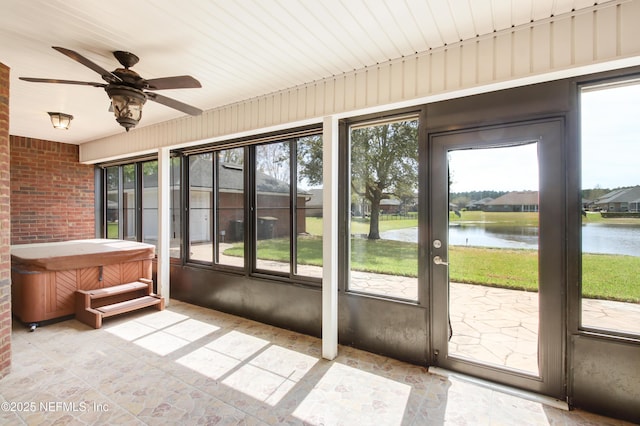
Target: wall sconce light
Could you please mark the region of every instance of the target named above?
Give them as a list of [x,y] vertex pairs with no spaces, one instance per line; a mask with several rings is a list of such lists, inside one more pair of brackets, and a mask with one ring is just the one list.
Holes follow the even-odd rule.
[[127,132],[132,128],[136,126],[141,118],[142,114],[142,108],[148,98],[142,90],[126,86],[109,84],[105,89],[111,100],[111,104],[116,120]]
[[74,116],[59,112],[47,112],[50,116],[51,122],[54,128],[58,129],[62,129],[69,130],[70,123]]

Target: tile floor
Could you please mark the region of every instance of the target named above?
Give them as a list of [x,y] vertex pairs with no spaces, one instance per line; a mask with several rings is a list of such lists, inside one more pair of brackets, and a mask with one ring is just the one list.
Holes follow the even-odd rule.
[[321,343],[319,339],[173,300],[165,311],[147,310],[106,320],[103,329],[94,330],[73,319],[44,326],[31,333],[22,324],[14,323],[12,372],[0,381],[0,425],[62,425],[66,424],[143,425],[355,425],[491,425],[495,424],[542,425],[623,425],[627,423],[578,410],[564,411],[484,387],[458,377],[445,377],[429,373],[425,368],[343,346],[339,347],[339,356],[333,361],[321,360]]

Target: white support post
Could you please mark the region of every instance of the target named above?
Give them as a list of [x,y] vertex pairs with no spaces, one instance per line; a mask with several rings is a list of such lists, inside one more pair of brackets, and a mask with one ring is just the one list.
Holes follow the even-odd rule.
[[323,269],[322,292],[322,357],[329,360],[336,359],[338,352],[338,209],[338,151],[338,120],[334,117],[325,117],[323,121]]
[[170,157],[170,150],[167,148],[159,148],[158,153],[158,238],[157,261],[157,288],[158,294],[164,297],[166,307],[170,302],[170,199],[170,170],[171,166]]

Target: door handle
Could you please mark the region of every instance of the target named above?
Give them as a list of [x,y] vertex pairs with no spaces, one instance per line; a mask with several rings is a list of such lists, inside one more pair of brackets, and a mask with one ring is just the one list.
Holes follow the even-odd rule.
[[448,266],[448,262],[446,262],[439,256],[435,256],[433,259],[434,264],[439,265],[443,265]]

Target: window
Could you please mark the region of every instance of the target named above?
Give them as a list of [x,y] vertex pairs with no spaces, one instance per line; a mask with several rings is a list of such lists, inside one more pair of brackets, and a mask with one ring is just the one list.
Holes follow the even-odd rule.
[[142,241],[153,245],[157,245],[158,211],[158,178],[158,164],[156,160],[140,162],[110,166],[104,168],[105,210],[104,237],[111,239],[123,239],[133,241]]
[[245,202],[244,179],[244,147],[202,153],[189,156],[189,260],[205,263],[244,268],[244,232]]
[[192,260],[211,263],[213,254],[212,239],[213,181],[213,153],[209,152],[206,153],[189,156],[189,247],[188,258]]
[[[287,278],[299,277],[316,284],[322,276],[322,137],[304,129],[301,136],[279,138],[270,136],[266,144],[248,139],[243,146],[219,147],[193,153],[176,153],[170,160],[170,256],[176,258],[186,257],[186,261],[210,266],[245,270],[251,259],[252,271],[261,274],[272,274]],[[157,244],[158,234],[158,160],[146,160],[103,167],[104,192],[104,237],[115,239],[122,239]],[[188,231],[184,255],[181,251],[184,231]],[[185,203],[187,208],[184,221],[181,213]]]
[[120,216],[120,168],[116,166],[114,167],[109,167],[105,170],[106,194],[106,221],[105,232],[106,238],[112,239],[116,239],[120,238],[119,228]]
[[137,241],[137,202],[138,194],[136,170],[136,164],[128,164],[123,166],[122,165],[123,183],[123,208],[122,223],[123,239]]
[[322,274],[322,139],[318,134],[254,146],[255,158],[254,186],[256,197],[255,222],[256,270],[276,272],[285,275],[321,278]]
[[244,147],[217,151],[215,180],[216,184],[216,226],[218,237],[216,247],[216,264],[238,267],[244,267],[244,256],[231,255],[225,254],[226,250],[233,248],[237,252],[244,253],[244,243],[245,233],[244,228],[245,207],[244,172]]
[[[245,269],[250,258],[253,272],[261,274],[271,274],[286,278],[302,277],[303,282],[318,283],[322,275],[322,137],[314,131],[303,130],[300,136],[270,137],[267,143],[249,140],[242,146],[212,148],[208,151],[171,157],[170,182],[170,257],[181,257],[182,231],[188,230],[185,258],[190,262],[226,268]],[[157,244],[158,234],[158,160],[148,160],[104,167],[105,213],[104,234],[107,238],[131,240]],[[183,226],[181,190],[185,187],[186,222]],[[246,189],[251,188],[251,201]],[[187,185],[182,184],[183,174]],[[246,166],[249,157],[251,167]]]
[[256,268],[260,270],[268,270],[289,273],[291,261],[291,141],[259,145],[255,147],[255,180],[256,202],[255,217],[256,231],[254,236],[256,245]]
[[187,155],[188,173],[188,203],[189,231],[187,260],[213,267],[251,269],[252,273],[273,275],[287,279],[302,277],[302,281],[317,283],[322,275],[322,137],[304,130],[301,136],[269,136],[266,141],[247,140],[228,148],[221,146]]
[[141,225],[142,229],[142,242],[150,244],[156,245],[158,240],[158,161],[154,160],[142,163],[142,221]]
[[[351,126],[349,133],[350,161],[350,189],[351,217],[349,226],[350,238],[350,274],[348,288],[352,291],[409,300],[418,300],[418,120],[414,116],[397,120]],[[398,282],[402,281],[401,285],[378,285]]]
[[581,155],[582,215],[581,324],[584,329],[634,336],[640,336],[640,283],[637,272],[640,268],[640,214],[637,209],[640,198],[640,174],[638,170],[638,159],[640,155],[640,105],[637,101],[640,97],[640,80],[583,88],[580,98],[581,110]]
[[170,257],[179,258],[181,257],[182,232],[182,218],[181,195],[181,171],[182,157],[178,156],[173,156],[170,161],[171,162],[170,177]]
[[296,199],[295,203],[296,211],[295,219],[296,239],[296,251],[295,274],[318,278],[322,277],[323,236],[322,217],[323,212],[322,207],[323,192],[322,187],[322,140],[320,136],[315,135],[301,138],[297,140],[296,184]]

